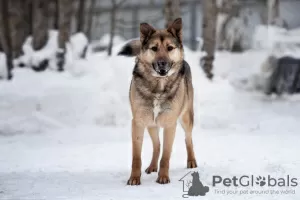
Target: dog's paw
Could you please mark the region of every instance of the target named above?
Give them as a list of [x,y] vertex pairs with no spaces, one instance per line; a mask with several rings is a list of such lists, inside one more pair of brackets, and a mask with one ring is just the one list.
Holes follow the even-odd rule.
[[132,185],[130,186],[136,185],[140,185],[141,184],[140,177],[130,177],[128,181],[127,180],[127,185]]
[[156,181],[157,183],[162,184],[166,184],[170,183],[170,181],[169,176],[158,176],[157,180]]
[[151,165],[144,171],[148,174],[151,174],[153,172],[157,172],[158,169],[157,166],[151,166]]
[[197,168],[197,164],[196,160],[189,160],[191,161],[187,161],[187,168]]

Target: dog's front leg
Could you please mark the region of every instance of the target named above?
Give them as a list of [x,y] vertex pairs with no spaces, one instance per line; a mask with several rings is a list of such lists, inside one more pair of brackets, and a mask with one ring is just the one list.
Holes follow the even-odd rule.
[[160,163],[160,168],[156,182],[161,184],[165,184],[170,182],[169,175],[169,163],[172,150],[172,148],[175,136],[176,128],[176,123],[171,126],[167,127],[164,128],[164,133],[163,150],[163,154]]
[[148,175],[149,174],[153,172],[157,172],[158,158],[159,160],[160,151],[160,147],[159,132],[159,128],[157,127],[148,127],[148,131],[152,141],[153,145],[153,151],[152,158],[151,162],[149,166],[145,171]]
[[142,142],[143,144],[144,131],[145,127],[138,123],[133,118],[132,123],[132,166],[131,175],[127,183],[129,185],[140,185],[141,183],[140,179],[141,175],[141,164],[142,166],[141,160]]

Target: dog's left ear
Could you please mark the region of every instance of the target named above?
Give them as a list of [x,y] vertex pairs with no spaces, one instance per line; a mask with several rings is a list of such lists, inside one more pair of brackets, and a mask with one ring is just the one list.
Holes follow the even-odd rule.
[[182,19],[180,18],[178,18],[174,20],[172,24],[171,22],[168,26],[167,31],[169,32],[175,37],[179,40],[180,44],[182,44]]

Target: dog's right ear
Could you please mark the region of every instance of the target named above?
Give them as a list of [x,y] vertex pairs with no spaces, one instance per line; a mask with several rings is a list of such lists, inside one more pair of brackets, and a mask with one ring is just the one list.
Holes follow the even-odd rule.
[[152,26],[147,23],[141,23],[140,26],[140,40],[142,44],[145,44],[151,36],[156,31]]
[[182,44],[182,19],[180,18],[175,19],[172,23],[169,23],[167,30],[168,31],[175,37],[178,39],[181,44]]

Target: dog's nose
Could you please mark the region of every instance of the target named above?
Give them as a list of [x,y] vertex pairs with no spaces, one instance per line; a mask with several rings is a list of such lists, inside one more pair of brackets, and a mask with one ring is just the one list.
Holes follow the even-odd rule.
[[158,67],[165,67],[167,64],[168,63],[164,60],[158,60],[157,63]]

